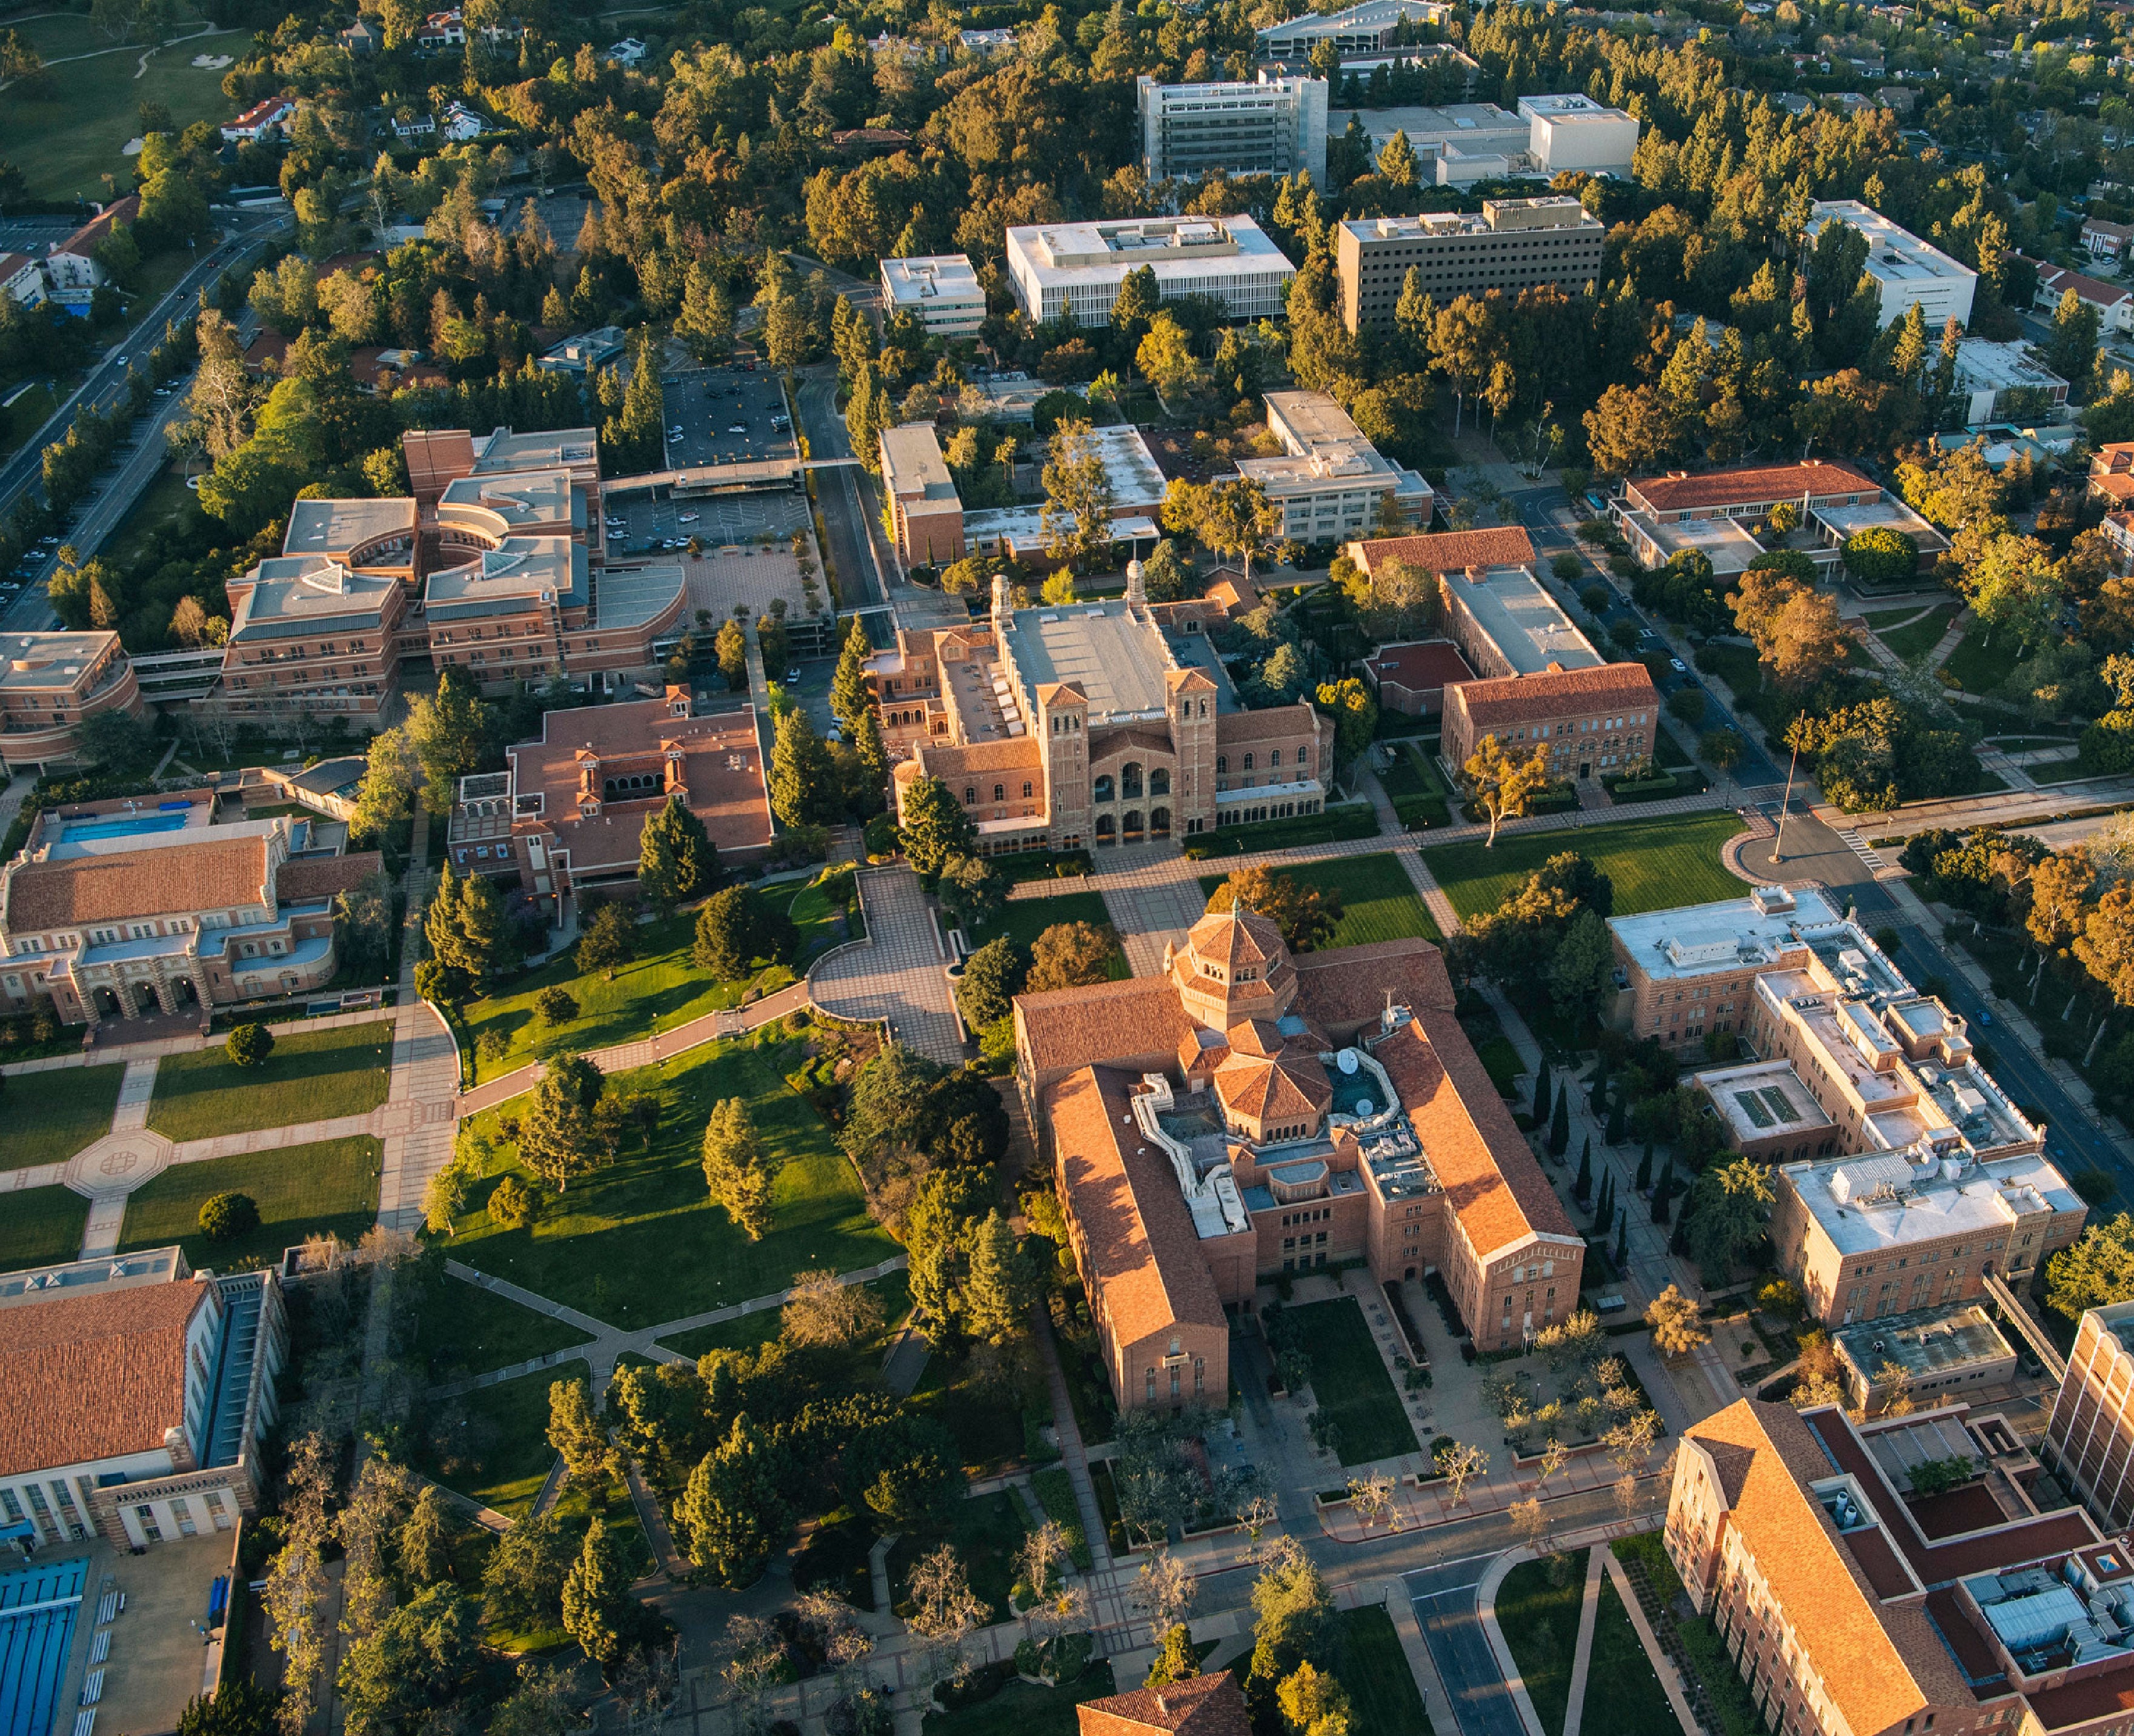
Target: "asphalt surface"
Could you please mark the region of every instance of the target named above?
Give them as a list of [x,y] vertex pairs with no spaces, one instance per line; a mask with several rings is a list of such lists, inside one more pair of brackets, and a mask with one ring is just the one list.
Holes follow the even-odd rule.
[[1407,1573],[1403,1581],[1439,1676],[1453,1702],[1451,1710],[1460,1736],[1526,1736],[1523,1723],[1482,1625],[1476,1593],[1496,1551],[1486,1552]]
[[783,394],[774,371],[720,368],[685,370],[663,376],[663,394],[667,433],[665,462],[673,467],[797,457],[797,447],[791,430],[774,428],[774,420],[786,415]]
[[[814,471],[816,500],[823,517],[827,555],[838,576],[840,607],[844,611],[881,605],[889,600],[868,539],[856,466]],[[852,456],[847,430],[835,408],[837,375],[834,365],[819,365],[802,375],[797,394],[799,418],[808,439],[812,458],[818,460]]]

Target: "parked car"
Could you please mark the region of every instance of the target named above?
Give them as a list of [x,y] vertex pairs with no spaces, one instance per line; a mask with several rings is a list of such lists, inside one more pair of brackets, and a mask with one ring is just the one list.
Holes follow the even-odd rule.
[[785,684],[789,686],[798,683],[801,678],[801,670],[796,666],[788,669],[784,678]]
[[745,423],[735,423],[728,425],[726,431],[729,435],[746,436],[749,430]]
[[1687,673],[1687,667],[1679,657],[1670,657],[1669,666],[1673,672],[1684,675]]

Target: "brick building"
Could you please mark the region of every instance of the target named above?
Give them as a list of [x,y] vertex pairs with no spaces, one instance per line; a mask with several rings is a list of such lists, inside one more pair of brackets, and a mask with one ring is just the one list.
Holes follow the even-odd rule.
[[2042,1455],[2045,1463],[2101,1521],[2118,1529],[2134,1523],[2134,1302],[2122,1302],[2084,1312],[2049,1420]]
[[1575,1309],[1585,1248],[1452,1013],[1453,994],[1436,948],[1416,940],[1291,956],[1273,923],[1254,912],[1205,915],[1166,959],[1163,976],[1018,997],[1014,1003],[1018,1086],[1055,1173],[1115,1395],[1123,1408],[1173,1408],[1227,1391],[1227,1309],[1248,1305],[1261,1279],[1361,1259],[1380,1280],[1403,1283],[1438,1272],[1482,1348],[1512,1348]]
[[880,463],[883,493],[889,505],[897,556],[905,565],[945,565],[964,558],[963,510],[952,476],[942,456],[934,429],[930,424],[910,423],[882,429],[879,435]]
[[78,632],[0,633],[0,762],[9,772],[31,766],[41,771],[74,762],[79,744],[79,727],[88,717],[111,709],[138,719],[146,709],[132,664],[115,631],[96,630]]

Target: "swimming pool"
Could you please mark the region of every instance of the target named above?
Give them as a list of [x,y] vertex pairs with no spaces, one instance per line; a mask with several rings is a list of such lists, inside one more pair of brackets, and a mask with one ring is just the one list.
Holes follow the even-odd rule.
[[81,1556],[0,1575],[0,1736],[46,1736],[52,1728],[77,1615],[84,1590],[88,1559]]
[[104,820],[67,822],[63,833],[64,841],[72,842],[171,831],[182,829],[188,822],[185,813],[143,814]]

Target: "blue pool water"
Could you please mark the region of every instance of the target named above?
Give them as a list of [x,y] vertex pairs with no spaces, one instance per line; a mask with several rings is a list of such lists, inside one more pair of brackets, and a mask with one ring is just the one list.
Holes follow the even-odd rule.
[[73,1631],[85,1584],[87,1558],[75,1558],[0,1575],[0,1736],[46,1736],[51,1730]]
[[171,831],[182,829],[188,821],[184,813],[144,814],[98,821],[69,822],[65,826],[62,838],[70,842]]

